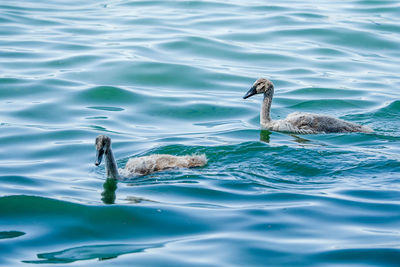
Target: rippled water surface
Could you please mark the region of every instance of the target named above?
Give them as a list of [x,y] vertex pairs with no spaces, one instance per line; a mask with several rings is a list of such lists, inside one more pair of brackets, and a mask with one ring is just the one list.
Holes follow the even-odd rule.
[[[74,266],[287,266],[399,266],[400,258],[400,5],[398,1],[167,1],[15,1],[1,0],[0,9],[0,266],[68,265]],[[241,99],[257,77],[267,77],[276,84],[271,116],[277,120],[294,111],[328,114],[353,122],[368,125],[376,131],[372,134],[293,135],[259,130],[260,95],[246,100]],[[210,161],[205,167],[193,169],[177,169],[119,182],[105,178],[105,166],[95,167],[94,139],[99,134],[108,134],[113,140],[113,149],[119,166],[123,167],[128,158],[156,153],[186,154],[205,153]]]

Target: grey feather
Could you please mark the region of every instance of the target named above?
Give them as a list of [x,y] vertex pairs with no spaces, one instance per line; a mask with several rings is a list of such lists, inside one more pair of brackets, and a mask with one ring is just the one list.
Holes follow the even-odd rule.
[[309,113],[296,112],[288,115],[286,119],[280,120],[272,120],[270,116],[270,111],[274,90],[274,86],[272,82],[264,78],[259,78],[253,85],[244,97],[244,99],[256,94],[263,94],[264,96],[260,116],[260,123],[263,128],[268,130],[294,133],[301,134],[335,133],[356,132],[370,133],[374,131],[367,126],[365,126],[349,122],[329,116]]
[[111,138],[104,135],[99,135],[96,139],[95,144],[98,156],[95,164],[98,166],[101,162],[103,152],[105,157],[106,174],[108,178],[117,179],[123,177],[141,176],[160,171],[173,168],[188,168],[204,166],[207,162],[207,158],[204,154],[198,155],[189,155],[179,156],[164,154],[155,154],[147,156],[133,158],[129,159],[124,169],[118,169],[111,148]]

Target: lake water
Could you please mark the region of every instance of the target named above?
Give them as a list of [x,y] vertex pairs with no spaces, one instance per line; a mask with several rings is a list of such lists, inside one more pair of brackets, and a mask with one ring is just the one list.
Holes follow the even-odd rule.
[[[81,266],[286,266],[400,266],[400,3],[396,1],[221,1],[217,0],[201,1],[21,1],[1,0],[0,9],[0,266],[60,265]],[[259,130],[260,95],[243,101],[242,97],[258,77],[270,78],[276,85],[271,117],[277,119],[295,111],[326,114],[369,126],[375,130],[374,134],[293,135]],[[98,134],[108,134],[113,140],[113,149],[119,166],[123,167],[130,157],[161,153],[182,154],[205,153],[210,161],[203,168],[171,170],[120,182],[106,179],[104,165],[94,166],[95,155],[94,140]]]

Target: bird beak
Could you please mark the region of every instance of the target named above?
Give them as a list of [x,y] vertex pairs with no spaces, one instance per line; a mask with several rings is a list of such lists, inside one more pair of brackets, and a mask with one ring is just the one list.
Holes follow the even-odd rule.
[[257,94],[256,86],[253,86],[243,97],[243,99],[246,99],[256,94]]
[[104,150],[102,149],[98,150],[97,151],[95,165],[98,166],[99,166],[102,160],[103,154],[104,154]]

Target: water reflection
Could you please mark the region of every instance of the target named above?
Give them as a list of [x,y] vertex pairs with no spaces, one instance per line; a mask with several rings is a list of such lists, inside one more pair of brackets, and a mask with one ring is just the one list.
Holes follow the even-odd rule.
[[116,179],[109,178],[108,177],[103,185],[104,190],[101,194],[102,198],[100,199],[102,200],[104,204],[113,204],[115,203],[116,195],[117,183],[118,183]]
[[290,135],[293,137],[294,137],[294,141],[301,144],[305,144],[310,142],[310,140],[303,138],[293,134]]
[[[270,143],[270,137],[272,133],[271,131],[265,130],[260,130],[260,141],[267,143]],[[310,143],[311,141],[302,137],[297,136],[297,135],[292,134],[288,134],[294,138],[293,141],[297,143],[302,144]]]
[[260,133],[260,141],[268,143],[270,142],[270,138],[271,132],[267,130],[261,130]]
[[15,238],[20,236],[25,235],[25,232],[17,231],[1,231],[0,234],[0,239],[4,239]]
[[[104,190],[101,194],[101,199],[104,204],[115,204],[116,197],[116,193],[118,181],[117,179],[107,178],[103,185]],[[126,199],[127,203],[132,204],[136,204],[140,203],[144,201],[151,202],[156,202],[152,200],[134,196],[127,196]],[[131,182],[133,183],[124,183],[124,185],[129,186],[135,186],[137,185],[136,181],[135,183]]]
[[51,264],[70,263],[78,261],[94,259],[103,260],[112,259],[124,254],[135,253],[139,253],[145,251],[146,249],[159,247],[163,244],[112,244],[108,245],[99,245],[85,246],[75,247],[59,251],[49,253],[45,253],[37,254],[37,256],[40,260],[21,261],[25,263],[44,264]]

